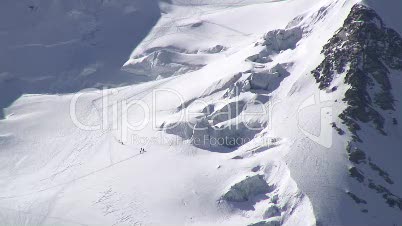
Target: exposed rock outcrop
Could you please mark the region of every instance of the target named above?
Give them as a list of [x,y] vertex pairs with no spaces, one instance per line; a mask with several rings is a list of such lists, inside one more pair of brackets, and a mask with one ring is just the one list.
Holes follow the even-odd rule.
[[[402,199],[390,191],[385,185],[381,185],[372,178],[364,175],[370,175],[373,171],[378,173],[389,186],[393,184],[390,175],[372,161],[367,153],[359,145],[363,140],[358,136],[362,124],[372,125],[381,135],[387,135],[385,131],[385,121],[393,119],[387,118],[386,111],[394,111],[394,98],[391,92],[392,86],[389,77],[391,73],[389,69],[396,70],[402,70],[402,38],[396,31],[386,26],[376,12],[364,5],[356,4],[351,10],[341,29],[335,34],[323,48],[322,53],[325,57],[321,64],[312,72],[321,89],[334,90],[333,81],[336,75],[344,75],[344,82],[349,85],[343,100],[347,103],[347,107],[339,116],[352,134],[352,139],[348,144],[346,148],[350,162],[354,166],[348,169],[351,177],[381,196],[390,207],[395,207],[402,210]],[[368,202],[350,191],[346,193],[358,204],[368,204]],[[361,212],[369,212],[366,208]],[[365,173],[368,169],[371,173]]]
[[345,83],[351,86],[346,92],[344,100],[349,105],[340,116],[343,121],[355,135],[355,139],[359,140],[356,132],[361,129],[357,122],[371,122],[383,134],[385,134],[384,127],[385,120],[379,110],[394,110],[394,99],[391,92],[392,87],[388,76],[390,72],[388,68],[402,70],[402,39],[400,35],[392,29],[386,27],[375,11],[362,5],[355,5],[352,9],[342,28],[329,41],[324,47],[322,51],[325,57],[321,64],[312,72],[322,90],[330,87],[335,75],[345,73]]

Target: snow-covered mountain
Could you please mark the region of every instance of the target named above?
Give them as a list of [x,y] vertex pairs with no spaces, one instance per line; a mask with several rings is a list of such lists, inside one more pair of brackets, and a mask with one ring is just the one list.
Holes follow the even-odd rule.
[[0,196],[0,225],[302,225],[393,225],[402,225],[402,106],[402,19],[400,13],[402,2],[395,0],[287,0],[116,0],[39,0],[23,1],[3,0],[0,4]]

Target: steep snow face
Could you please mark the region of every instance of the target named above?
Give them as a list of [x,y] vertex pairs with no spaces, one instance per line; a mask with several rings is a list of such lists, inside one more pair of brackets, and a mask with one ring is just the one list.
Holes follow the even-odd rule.
[[140,0],[130,1],[122,0],[114,1],[92,0],[86,1],[74,0],[70,1],[58,0],[43,0],[21,1],[5,0],[0,2],[0,97],[0,119],[4,116],[2,110],[24,93],[57,93],[74,92],[84,88],[117,85],[127,82],[143,81],[144,79],[131,77],[119,70],[133,48],[147,35],[160,16],[160,11],[156,0]]
[[[17,79],[45,80],[49,77],[59,77],[74,70],[70,75],[64,75],[63,79],[76,80],[84,80],[75,74],[79,74],[83,77],[93,75],[94,71],[106,68],[115,70],[120,68],[124,60],[129,56],[130,52],[147,34],[159,17],[159,8],[156,1],[144,1],[140,0],[132,1],[121,0],[115,1],[92,0],[83,2],[78,0],[68,1],[30,1],[18,2],[6,0],[1,2],[1,22],[0,26],[1,32],[0,38],[1,42],[1,70],[11,74]],[[60,84],[62,88],[67,84]]]
[[[338,116],[354,105],[344,99],[355,84],[348,83],[347,72],[353,70],[353,59],[348,58],[354,49],[341,49],[347,45],[359,47],[361,30],[372,24],[354,24],[349,21],[360,18],[359,9],[372,15],[373,11],[356,5],[359,0],[317,1],[313,0],[281,1],[254,0],[250,1],[224,0],[165,0],[158,3],[162,18],[152,28],[147,36],[134,50],[123,68],[128,72],[148,76],[150,81],[106,90],[85,90],[77,94],[51,95],[24,95],[5,110],[5,119],[0,121],[0,210],[0,223],[6,225],[20,224],[53,225],[127,225],[389,225],[402,224],[397,202],[401,189],[399,157],[401,126],[386,123],[383,129],[387,136],[381,135],[367,123],[358,122],[361,128],[357,133],[362,142],[353,141],[353,134]],[[152,1],[137,2],[146,8],[137,8],[129,1],[94,1],[89,3],[97,9],[96,18],[117,30],[123,25],[107,19],[108,6],[136,16],[151,8]],[[54,1],[56,8],[81,9],[79,2]],[[393,34],[384,22],[374,33],[384,37]],[[400,84],[399,70],[389,70],[390,84]],[[402,109],[396,100],[392,112],[397,122],[402,121],[397,113]],[[86,67],[79,73],[90,77],[97,67]],[[121,49],[110,55],[117,64]],[[387,142],[380,154],[377,142]],[[393,89],[391,95],[397,100],[399,89]],[[92,50],[81,48],[84,55]],[[10,75],[2,72],[5,82]],[[380,20],[376,15],[367,19]],[[109,58],[99,57],[107,63]],[[349,33],[351,39],[343,39]],[[95,38],[104,39],[105,34]]]

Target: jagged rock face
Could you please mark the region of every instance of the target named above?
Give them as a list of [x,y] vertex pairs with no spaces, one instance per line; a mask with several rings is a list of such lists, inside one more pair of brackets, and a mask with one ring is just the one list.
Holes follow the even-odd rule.
[[[322,51],[325,57],[321,64],[312,72],[321,90],[326,88],[328,92],[337,90],[333,83],[335,76],[345,73],[345,81],[350,87],[346,92],[343,100],[347,103],[347,107],[339,116],[348,127],[353,136],[346,148],[350,164],[354,166],[348,169],[350,177],[382,197],[389,206],[402,210],[402,199],[386,188],[392,185],[393,181],[388,173],[375,164],[366,152],[358,147],[362,140],[356,131],[361,130],[359,123],[372,123],[379,132],[384,135],[385,111],[394,111],[394,99],[391,91],[392,87],[389,78],[390,70],[402,70],[402,38],[395,30],[386,27],[382,20],[375,11],[365,6],[357,4],[352,9],[343,26],[329,41],[324,47]],[[367,206],[368,202],[349,190],[347,194],[359,205]],[[367,171],[375,172],[382,178],[382,182],[366,176],[371,174]],[[368,209],[364,208],[362,212],[367,213]]]
[[[355,5],[352,9],[342,28],[329,41],[324,47],[322,52],[325,56],[324,61],[312,72],[318,83],[321,89],[329,88],[335,75],[346,72],[345,82],[352,87],[345,94],[344,100],[350,105],[340,116],[344,122],[355,135],[356,140],[359,140],[355,132],[360,129],[356,121],[367,122],[372,122],[379,131],[383,134],[384,119],[377,109],[390,110],[394,110],[394,100],[390,90],[392,88],[388,76],[390,72],[388,68],[402,70],[402,39],[397,32],[385,26],[381,19],[374,10],[362,5]],[[369,89],[377,90],[369,92]]]

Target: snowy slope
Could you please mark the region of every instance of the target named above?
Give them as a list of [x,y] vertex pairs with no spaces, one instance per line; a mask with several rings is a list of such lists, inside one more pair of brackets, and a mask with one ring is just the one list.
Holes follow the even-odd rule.
[[[392,124],[392,119],[402,122],[400,100],[402,70],[392,69],[387,75],[392,85],[392,94],[395,100],[392,112],[375,108],[386,120],[384,129],[388,136],[383,135],[369,122],[356,121],[362,127],[357,133],[363,142],[353,142],[354,134],[339,116],[351,105],[345,97],[354,84],[347,83],[348,68],[335,74],[324,88],[313,74],[322,62],[337,65],[337,59],[323,50],[332,37],[347,37],[355,25],[346,23],[358,0],[303,0],[277,1],[201,0],[139,1],[127,1],[92,1],[84,7],[82,1],[35,2],[32,14],[46,6],[48,11],[34,20],[35,26],[2,24],[1,43],[4,72],[0,78],[0,89],[9,99],[2,98],[0,107],[8,106],[0,125],[0,223],[6,225],[296,225],[402,225],[402,212],[397,203],[402,194],[401,163],[401,126]],[[98,44],[83,49],[82,31],[65,16],[51,16],[52,14],[81,15],[91,21],[95,18]],[[399,14],[392,5],[397,1],[388,0],[383,2],[365,1],[364,4],[377,10],[386,25],[402,33],[402,25],[393,18]],[[95,82],[115,85],[119,88],[100,90],[84,90],[78,93],[56,94],[94,86]],[[1,15],[8,18],[12,11],[27,8],[6,0]],[[16,60],[26,51],[40,55],[32,57],[48,67],[32,60],[19,62],[26,67],[18,67]],[[348,150],[356,153],[357,148],[364,150],[366,163],[354,163]],[[41,74],[52,77],[42,88],[33,89],[27,88],[34,81],[43,81]],[[43,32],[52,31],[56,34],[40,46],[31,44],[44,41]],[[352,172],[354,167],[366,177],[362,183]],[[55,31],[65,22],[73,30],[62,29],[59,37]],[[61,55],[73,49],[80,57]],[[12,82],[23,88],[17,90],[11,85],[9,76],[17,79]],[[81,73],[95,75],[90,79],[79,79]],[[32,43],[27,46],[25,34],[37,34],[29,39]],[[90,65],[106,65],[99,71]],[[23,46],[21,50],[9,49],[16,45]],[[329,45],[335,51],[343,47]],[[238,139],[240,143],[231,143],[229,139]],[[145,80],[140,84],[121,85]],[[86,24],[86,19],[79,19],[79,24]],[[395,200],[393,207],[385,201]],[[140,148],[145,148],[146,152],[140,155]],[[262,108],[268,111],[256,115]],[[386,189],[380,192],[378,185]]]
[[85,1],[43,0],[21,1],[5,0],[0,2],[0,96],[0,118],[4,117],[2,109],[8,106],[23,93],[58,93],[75,92],[84,88],[91,87],[113,86],[147,80],[142,78],[128,76],[120,70],[121,65],[127,58],[132,50],[148,33],[160,17],[160,10],[156,1],[130,1],[122,0],[114,1],[92,0]]

